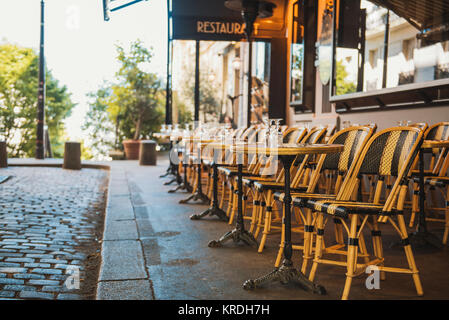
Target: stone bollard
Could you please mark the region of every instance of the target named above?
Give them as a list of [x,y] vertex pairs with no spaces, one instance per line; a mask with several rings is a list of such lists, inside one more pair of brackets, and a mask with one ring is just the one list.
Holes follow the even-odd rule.
[[154,166],[157,162],[156,157],[157,159],[156,147],[157,143],[155,141],[149,140],[142,140],[141,142],[139,158],[139,164],[142,165],[150,165]]
[[81,144],[78,142],[66,142],[65,144],[63,169],[81,170]]
[[8,156],[7,151],[7,146],[6,141],[0,141],[0,168],[5,168],[8,166],[7,161]]

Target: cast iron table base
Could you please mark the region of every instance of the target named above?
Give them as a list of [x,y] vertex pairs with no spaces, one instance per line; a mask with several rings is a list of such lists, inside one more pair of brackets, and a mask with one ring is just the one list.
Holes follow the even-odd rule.
[[258,244],[253,235],[247,231],[246,230],[242,230],[238,228],[236,228],[231,231],[228,232],[224,235],[218,240],[213,240],[209,242],[208,246],[212,248],[218,248],[223,246],[223,244],[231,240],[235,243],[243,242],[245,244],[252,247],[256,247],[259,245]]
[[243,196],[242,175],[242,164],[243,160],[241,157],[238,161],[238,176],[237,174],[238,182],[238,211],[236,224],[236,228],[228,232],[224,235],[218,240],[213,240],[209,242],[208,246],[212,248],[222,247],[222,245],[232,239],[234,243],[242,242],[248,246],[257,247],[258,243],[252,234],[245,230],[243,216],[243,211],[242,200]]
[[218,170],[216,162],[214,162],[213,164],[212,162],[213,174],[213,198],[211,207],[206,210],[200,214],[195,214],[190,217],[191,220],[198,220],[209,215],[210,216],[217,216],[219,219],[227,222],[228,218],[223,210],[219,208],[218,203]]
[[412,246],[416,247],[431,246],[440,249],[443,247],[442,242],[438,237],[428,231],[426,221],[425,203],[424,166],[424,160],[423,151],[422,147],[419,151],[419,205],[420,209],[417,230],[409,235],[409,239]]
[[291,259],[292,255],[291,228],[291,199],[292,201],[290,190],[290,169],[296,155],[279,155],[279,157],[282,162],[285,174],[284,183],[285,183],[284,190],[285,195],[284,200],[284,211],[285,215],[284,219],[285,229],[284,256],[284,260],[282,266],[263,276],[256,279],[247,280],[243,285],[244,290],[251,290],[270,282],[279,281],[283,284],[292,283],[298,284],[305,290],[318,294],[325,294],[326,292],[325,288],[310,281],[301,271],[294,268],[293,263]]
[[[173,163],[172,162],[169,156],[169,165],[167,169],[165,174],[163,174],[158,178],[163,178],[169,175],[174,175]],[[170,141],[170,151],[173,147],[173,143],[174,142]]]
[[192,192],[192,188],[189,184],[187,180],[187,159],[186,155],[184,158],[185,158],[182,165],[183,165],[184,171],[184,176],[182,180],[179,174],[179,169],[177,172],[177,177],[178,175],[181,182],[178,187],[177,187],[174,189],[168,191],[168,193],[174,193],[180,190],[184,190],[187,192]]
[[282,266],[275,269],[268,274],[259,278],[252,280],[253,279],[247,280],[243,285],[244,290],[252,290],[256,288],[261,287],[266,284],[278,281],[283,284],[293,283],[298,285],[307,291],[313,293],[321,295],[327,294],[325,289],[322,285],[315,284],[306,278],[302,272],[294,268],[292,261],[288,260],[284,260]]
[[209,201],[208,197],[202,192],[201,174],[202,172],[201,165],[201,161],[199,165],[198,163],[198,172],[197,185],[196,192],[190,196],[186,199],[182,200],[179,201],[180,204],[185,204],[192,200],[196,202],[196,201],[200,201],[200,204],[207,204]]

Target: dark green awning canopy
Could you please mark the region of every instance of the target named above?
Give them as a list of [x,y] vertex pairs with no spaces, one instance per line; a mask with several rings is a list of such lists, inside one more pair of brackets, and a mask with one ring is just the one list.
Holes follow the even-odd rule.
[[369,0],[375,4],[384,7],[392,11],[397,15],[405,19],[416,28],[422,32],[428,29],[433,29],[438,28],[449,22],[449,0]]

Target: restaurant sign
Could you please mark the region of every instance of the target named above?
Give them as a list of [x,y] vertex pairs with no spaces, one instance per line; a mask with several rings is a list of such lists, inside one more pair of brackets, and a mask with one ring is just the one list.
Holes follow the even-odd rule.
[[211,40],[222,40],[237,41],[242,40],[245,36],[244,32],[245,30],[245,24],[239,19],[229,19],[205,17],[204,18],[194,17],[178,17],[173,20],[174,39]]
[[[224,5],[224,0],[172,0],[173,15],[173,38],[187,40],[212,40],[239,41],[245,38],[245,25],[240,13],[227,9]],[[253,38],[280,38],[285,36],[284,21],[284,4],[285,0],[270,0],[277,5],[272,18],[266,19],[259,19],[255,21]]]

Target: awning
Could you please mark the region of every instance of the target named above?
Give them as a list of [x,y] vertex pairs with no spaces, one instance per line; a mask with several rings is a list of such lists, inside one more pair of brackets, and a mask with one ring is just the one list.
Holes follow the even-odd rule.
[[397,15],[407,20],[408,22],[421,31],[425,31],[427,29],[438,28],[443,24],[447,24],[449,20],[449,0],[373,0],[369,0],[373,3],[386,8],[392,11]]

